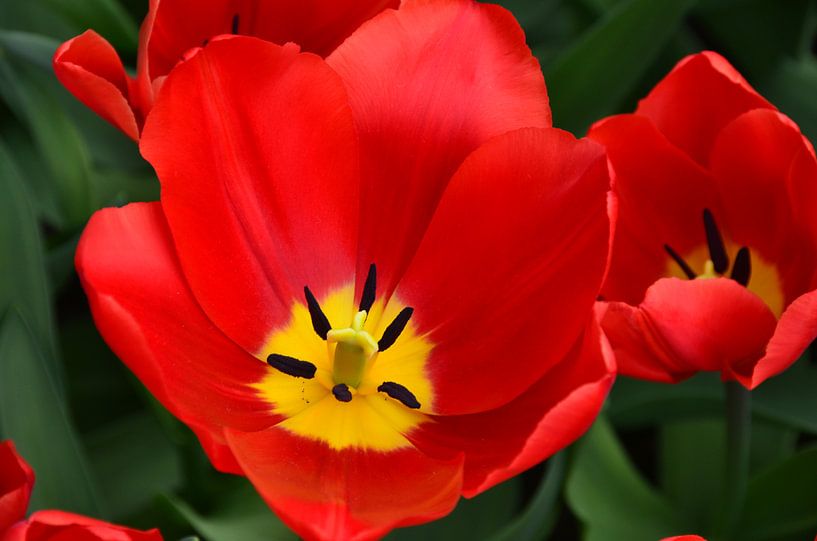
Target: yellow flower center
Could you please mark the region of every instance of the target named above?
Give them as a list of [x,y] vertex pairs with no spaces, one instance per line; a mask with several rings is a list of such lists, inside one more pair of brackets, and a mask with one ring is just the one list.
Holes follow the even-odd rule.
[[272,366],[263,379],[253,385],[263,400],[270,404],[271,411],[286,418],[278,426],[301,436],[321,441],[334,449],[357,448],[384,451],[410,446],[405,435],[429,418],[427,414],[433,412],[433,389],[426,372],[426,363],[433,346],[426,336],[421,335],[411,320],[412,311],[393,296],[387,303],[374,299],[373,291],[356,307],[354,300],[354,285],[350,283],[327,294],[318,302],[306,288],[306,303],[294,302],[290,319],[283,327],[272,331],[257,356]]
[[[670,246],[665,246],[668,255],[665,275],[671,277],[697,279],[708,279],[720,277],[728,277],[736,280],[763,300],[778,319],[784,310],[784,296],[779,274],[776,267],[746,247],[741,247],[728,238],[723,239],[710,211],[704,210],[704,225],[708,241],[683,254],[678,254]],[[735,255],[730,259],[729,254]]]

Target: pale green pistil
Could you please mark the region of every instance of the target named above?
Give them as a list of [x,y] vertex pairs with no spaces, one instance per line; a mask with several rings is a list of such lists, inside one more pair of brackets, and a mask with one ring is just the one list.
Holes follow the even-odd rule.
[[354,316],[351,327],[330,330],[327,334],[327,342],[335,344],[333,364],[333,380],[335,384],[345,384],[351,387],[357,388],[361,382],[366,369],[369,363],[378,351],[378,344],[367,331],[362,330],[368,313],[364,310],[359,312]]

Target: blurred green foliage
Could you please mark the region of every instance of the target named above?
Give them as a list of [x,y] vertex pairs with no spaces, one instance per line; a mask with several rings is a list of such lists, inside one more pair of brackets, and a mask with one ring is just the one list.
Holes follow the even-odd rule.
[[[55,80],[49,58],[59,43],[91,27],[111,41],[131,68],[136,54],[138,26],[147,9],[147,0],[1,0],[0,5],[0,438],[13,438],[39,478],[31,509],[61,508],[144,528],[159,526],[170,541],[196,535],[209,541],[288,540],[295,537],[271,514],[245,480],[213,472],[192,434],[163,410],[108,350],[95,330],[73,267],[73,251],[84,224],[96,208],[158,198],[158,182],[132,142],[76,102]],[[653,541],[663,535],[710,530],[721,484],[723,393],[715,377],[700,376],[674,387],[620,379],[612,394],[605,416],[582,441],[553,461],[544,478],[539,468],[460,505],[451,516],[432,524],[393,532],[389,539],[547,539]],[[505,0],[526,30],[529,44],[541,62],[549,89],[555,125],[581,135],[596,118],[629,110],[684,54],[713,48],[728,57],[756,88],[798,123],[813,142],[817,137],[817,2],[805,0]],[[788,373],[765,384],[754,396],[753,478],[738,534],[741,540],[772,541],[804,540],[817,530],[817,366],[805,359]]]

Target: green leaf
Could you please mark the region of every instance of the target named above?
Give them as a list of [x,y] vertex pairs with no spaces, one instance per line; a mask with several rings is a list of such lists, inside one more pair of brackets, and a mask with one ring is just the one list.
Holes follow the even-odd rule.
[[159,422],[152,415],[140,414],[125,418],[121,418],[103,429],[99,429],[88,435],[86,439],[95,477],[100,480],[99,487],[108,509],[114,519],[121,519],[138,511],[150,503],[156,496],[176,489],[181,481],[181,465],[175,448],[166,437]]
[[796,455],[787,461],[760,474],[750,481],[748,492],[737,539],[748,541],[765,541],[777,540],[790,536],[796,539],[810,539],[817,529],[817,448],[813,447]]
[[703,373],[680,383],[672,385],[639,380],[622,376],[617,379],[608,401],[607,413],[610,419],[617,427],[633,429],[657,425],[678,420],[722,414],[723,408],[723,387],[716,374]]
[[713,526],[722,499],[725,440],[725,429],[722,419],[705,419],[664,424],[660,431],[660,467],[661,483],[666,496],[685,516],[690,531],[708,531]]
[[517,509],[520,490],[518,479],[511,479],[470,500],[461,499],[456,508],[451,514],[439,520],[426,524],[394,531],[387,539],[393,541],[409,541],[413,540],[434,541],[446,541],[452,539],[476,539],[487,538],[501,526],[512,518]]
[[549,459],[546,473],[535,495],[522,514],[502,529],[497,535],[493,537],[491,541],[533,541],[547,538],[555,523],[559,509],[558,505],[558,498],[562,488],[565,476],[566,458],[565,452],[561,452]]
[[[608,414],[615,425],[624,428],[639,428],[658,425],[675,420],[719,416],[723,413],[723,389],[717,373],[703,373],[683,382],[672,385],[643,381],[620,377],[613,388],[609,402]],[[769,379],[752,392],[752,410],[755,417],[783,426],[817,435],[817,395],[814,391],[817,387],[817,367],[810,365],[805,359],[801,359],[784,372]]]
[[53,13],[57,13],[72,24],[81,32],[89,28],[106,37],[116,49],[124,50],[130,52],[134,51],[138,37],[138,27],[133,20],[116,0],[84,0],[80,2],[73,0],[41,0]]
[[20,312],[12,310],[5,315],[0,330],[0,423],[3,438],[13,439],[22,456],[34,467],[37,479],[30,509],[58,509],[96,516],[102,516],[95,496],[94,483],[89,472],[86,460],[68,415],[65,404],[57,391],[57,385],[49,370],[44,351]]
[[793,58],[798,54],[804,25],[808,19],[807,14],[813,0],[788,0],[784,2],[771,2],[767,0],[711,0],[701,3],[694,13],[697,28],[705,35],[711,47],[726,55],[750,81],[761,79],[776,68],[783,59]]
[[[0,282],[0,316],[12,307],[19,310],[25,320],[30,324],[37,344],[49,359],[57,359],[57,350],[54,326],[41,237],[33,208],[28,198],[27,190],[13,159],[5,144],[0,140],[0,196],[0,274],[3,278]],[[53,363],[50,367],[60,387],[62,382],[61,370]]]
[[805,135],[813,142],[817,141],[817,85],[817,61],[813,56],[799,61],[787,60],[778,63],[775,70],[760,87],[764,95],[798,124]]
[[568,476],[566,492],[568,504],[585,525],[585,541],[653,541],[683,531],[683,524],[671,504],[654,490],[635,470],[606,420],[600,418],[579,444]]
[[616,111],[681,23],[685,14],[695,4],[695,0],[630,0],[613,10],[593,27],[576,43],[556,59],[545,70],[555,125],[582,134],[592,122]]
[[297,538],[274,514],[246,480],[242,480],[239,488],[227,494],[217,503],[213,512],[206,515],[202,515],[185,502],[175,497],[166,497],[171,506],[207,541],[293,541]]
[[57,40],[46,36],[24,32],[5,30],[0,31],[0,48],[5,49],[8,53],[28,62],[42,69],[50,72],[52,68],[52,58],[59,44]]
[[88,150],[82,137],[61,107],[55,94],[57,84],[52,75],[24,63],[12,61],[7,49],[0,45],[0,95],[29,131],[48,167],[54,187],[59,195],[64,216],[70,226],[80,226],[96,207],[90,192],[90,160]]
[[752,393],[753,414],[766,420],[813,434],[817,434],[817,381],[817,367],[809,364],[805,358],[801,359],[783,373],[771,378],[762,384]]

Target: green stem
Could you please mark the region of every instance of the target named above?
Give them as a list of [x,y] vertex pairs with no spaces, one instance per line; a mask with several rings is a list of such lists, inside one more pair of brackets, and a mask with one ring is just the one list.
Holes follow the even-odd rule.
[[726,390],[726,429],[727,433],[724,496],[723,501],[721,539],[731,539],[738,523],[746,495],[749,469],[751,430],[751,393],[739,383],[731,381],[725,384]]

